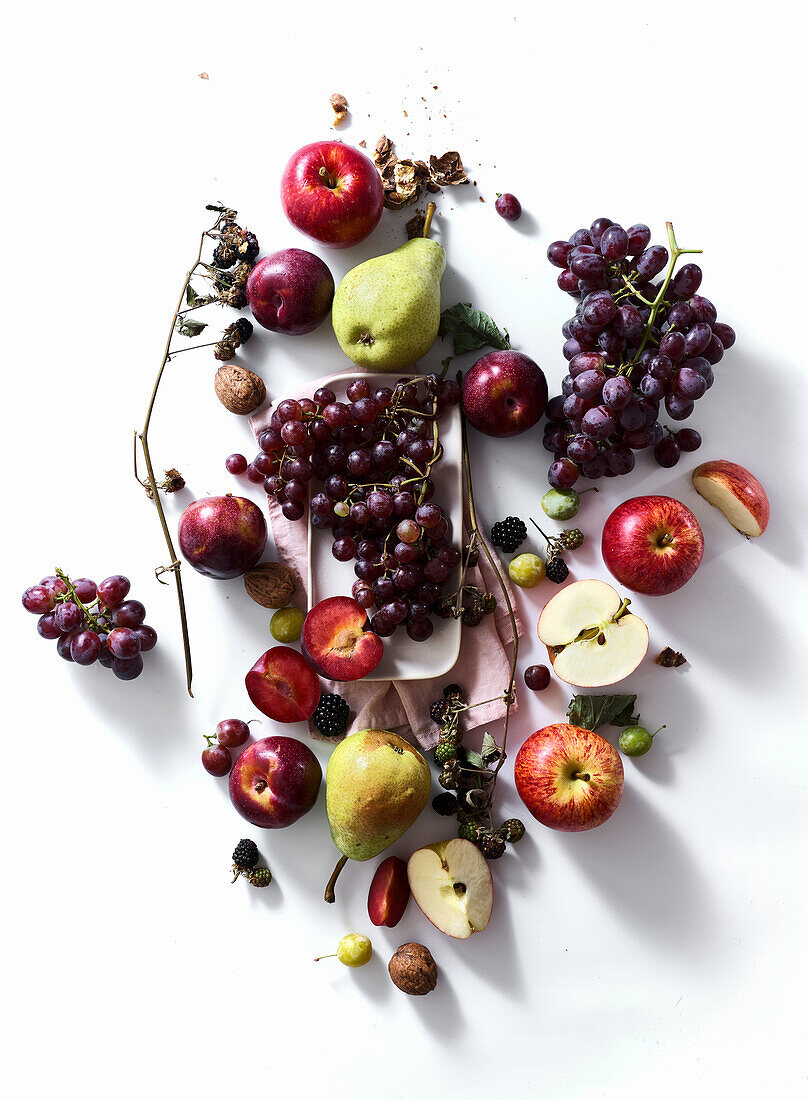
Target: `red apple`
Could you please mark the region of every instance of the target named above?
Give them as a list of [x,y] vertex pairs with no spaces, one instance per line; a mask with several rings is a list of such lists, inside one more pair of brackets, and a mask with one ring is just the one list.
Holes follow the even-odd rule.
[[256,322],[269,330],[294,335],[306,334],[318,327],[329,313],[334,293],[334,281],[329,269],[319,257],[305,250],[291,248],[276,252],[260,260],[251,271],[246,286],[247,300]]
[[410,890],[407,874],[407,864],[403,859],[391,855],[379,865],[372,880],[368,897],[368,912],[371,922],[376,926],[395,927],[402,918],[410,897]]
[[770,504],[764,488],[755,476],[743,466],[724,460],[713,460],[701,464],[692,473],[692,482],[697,492],[710,503],[717,507],[738,531],[750,537],[758,537],[766,530],[770,515]]
[[178,531],[180,550],[193,568],[204,575],[219,579],[231,579],[241,576],[258,563],[265,548],[267,533],[266,519],[258,506],[248,499],[228,494],[224,496],[202,498],[191,503],[180,516]]
[[655,596],[673,593],[691,578],[703,559],[704,541],[700,525],[691,511],[678,500],[666,496],[650,495],[629,499],[618,506],[607,519],[602,532],[602,556],[607,567],[618,581],[633,591]]
[[229,790],[232,803],[241,816],[256,826],[264,828],[284,828],[296,821],[310,810],[316,801],[322,775],[320,764],[313,752],[304,744],[294,738],[283,736],[269,736],[248,746],[238,757],[230,773]]
[[483,356],[466,372],[462,385],[462,405],[468,421],[481,432],[499,438],[515,436],[534,426],[542,416],[547,402],[548,392],[546,380],[543,371],[532,359],[516,351],[492,351]]
[[532,815],[544,825],[563,831],[584,831],[600,825],[613,814],[621,799],[623,788],[623,767],[619,754],[613,746],[597,733],[566,723],[548,725],[531,735],[520,748],[514,766],[515,783],[518,794]]
[[338,596],[322,600],[309,611],[303,623],[301,638],[301,650],[317,673],[329,679],[341,681],[359,680],[374,670],[382,659],[384,646],[381,638],[369,629],[369,619],[366,611],[353,598]]
[[325,245],[341,248],[348,247],[365,239],[379,223],[383,208],[383,191],[379,173],[370,159],[357,149],[337,141],[322,141],[306,145],[293,154],[284,170],[281,181],[281,201],[287,217],[295,228]]
[[320,700],[321,690],[318,678],[302,655],[288,646],[276,646],[265,652],[248,672],[245,681],[248,694],[255,706],[274,721],[286,723],[306,721],[315,710]]

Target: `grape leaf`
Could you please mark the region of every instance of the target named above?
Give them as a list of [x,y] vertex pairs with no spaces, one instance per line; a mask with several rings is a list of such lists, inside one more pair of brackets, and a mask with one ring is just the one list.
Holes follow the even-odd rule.
[[469,749],[464,749],[465,762],[469,767],[476,768],[484,768],[484,763],[481,754]]
[[573,695],[566,713],[571,723],[593,731],[603,725],[627,726],[639,722],[639,716],[633,713],[637,695],[607,695],[601,696]]
[[455,356],[486,347],[502,350],[509,350],[511,346],[507,330],[502,333],[494,321],[484,312],[474,309],[470,303],[459,303],[441,313],[439,332],[440,337],[453,336],[453,349]]
[[192,338],[197,336],[207,327],[206,323],[186,318],[178,317],[176,324],[176,330],[182,335]]

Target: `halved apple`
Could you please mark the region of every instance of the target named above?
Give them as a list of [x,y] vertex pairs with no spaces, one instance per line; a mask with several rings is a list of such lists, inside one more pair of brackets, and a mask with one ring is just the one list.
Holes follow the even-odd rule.
[[757,537],[763,534],[768,524],[770,513],[769,501],[763,486],[751,472],[741,465],[724,460],[714,460],[700,464],[692,473],[692,482],[698,494],[720,510],[734,528],[748,537]]
[[637,616],[627,612],[628,600],[623,600],[612,586],[600,580],[580,580],[562,589],[545,606],[538,621],[538,637],[546,647],[555,672],[563,681],[578,687],[599,687],[613,684],[623,679],[636,669],[647,652],[649,638],[647,625]]
[[342,682],[358,680],[372,672],[382,659],[384,648],[381,638],[370,629],[367,611],[350,597],[336,596],[320,600],[306,615],[301,632],[301,651],[317,673],[326,678]]
[[439,930],[454,938],[467,938],[476,932],[482,931],[488,925],[493,905],[493,883],[488,863],[477,846],[468,840],[453,839],[419,849],[410,857],[407,867],[409,886],[415,901],[427,917]]

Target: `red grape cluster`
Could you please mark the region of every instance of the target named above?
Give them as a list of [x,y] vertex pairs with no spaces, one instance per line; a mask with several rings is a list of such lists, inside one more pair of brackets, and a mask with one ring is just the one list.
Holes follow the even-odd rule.
[[142,654],[153,649],[157,641],[157,632],[145,622],[145,607],[140,601],[126,599],[130,588],[130,579],[120,575],[110,576],[97,585],[91,580],[82,578],[73,581],[63,572],[57,569],[57,574],[43,578],[39,584],[29,587],[23,594],[22,603],[27,611],[39,615],[38,632],[45,639],[56,640],[59,656],[78,665],[90,665],[96,662],[111,670],[120,680],[133,680],[143,671]]
[[[672,228],[668,226],[671,253],[663,245],[650,245],[651,231],[645,224],[632,225],[628,230],[601,217],[588,229],[579,229],[567,240],[550,244],[547,259],[562,270],[558,277],[559,287],[578,299],[575,315],[563,324],[564,354],[570,365],[560,394],[548,402],[544,447],[555,455],[547,477],[555,489],[571,488],[581,475],[593,479],[630,473],[635,464],[635,452],[649,447],[662,467],[674,467],[682,451],[695,451],[702,441],[698,431],[686,428],[675,431],[658,423],[661,406],[673,422],[688,419],[698,401],[714,383],[713,369],[736,340],[733,328],[718,321],[714,304],[698,293],[703,273],[696,263],[686,263],[673,275],[677,260],[687,250],[677,247]],[[662,282],[653,281],[668,267]]]
[[449,522],[441,507],[431,501],[436,488],[430,473],[444,452],[438,437],[438,420],[460,397],[458,383],[432,374],[416,380],[400,379],[395,386],[373,389],[365,378],[350,381],[344,402],[329,388],[318,389],[311,399],[281,401],[257,439],[261,450],[245,472],[281,503],[284,516],[291,521],[303,519],[312,481],[323,484],[310,498],[311,526],[333,532],[332,554],[339,562],[355,561],[352,595],[363,609],[377,608],[370,623],[377,634],[387,638],[402,624],[411,639],[423,642],[434,632],[430,615],[449,576],[461,561],[460,551],[450,543]]

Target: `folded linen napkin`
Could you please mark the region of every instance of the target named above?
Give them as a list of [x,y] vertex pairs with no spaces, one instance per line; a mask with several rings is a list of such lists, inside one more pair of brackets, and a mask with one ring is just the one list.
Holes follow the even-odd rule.
[[[347,733],[366,728],[388,729],[417,742],[425,750],[437,743],[438,729],[429,714],[430,704],[440,697],[444,683],[456,682],[463,688],[469,701],[494,700],[469,710],[463,728],[470,730],[504,718],[505,704],[500,697],[508,685],[510,658],[511,625],[494,572],[481,552],[478,565],[467,573],[468,582],[495,594],[498,600],[497,609],[476,627],[463,627],[460,655],[450,674],[434,679],[391,681],[326,682],[326,690],[338,692],[349,703],[353,717]],[[271,529],[279,559],[294,572],[298,585],[294,603],[303,610],[307,610],[308,546],[307,524],[287,522],[275,497],[268,495],[267,502]],[[273,408],[269,405],[249,419],[255,438],[269,424]],[[511,587],[506,577],[519,637],[524,633]],[[308,393],[328,384],[328,378],[308,384]],[[311,737],[324,740],[316,729],[310,724]],[[516,702],[511,710],[519,709]]]

